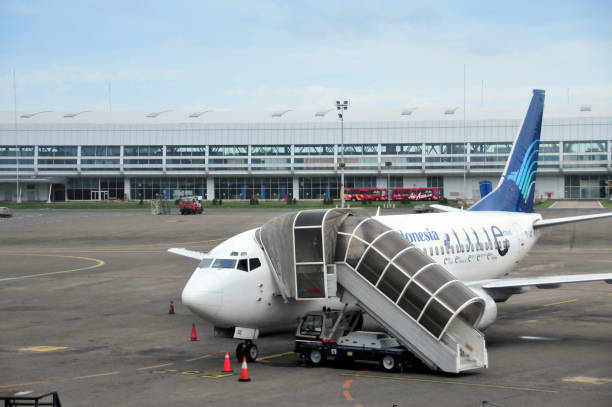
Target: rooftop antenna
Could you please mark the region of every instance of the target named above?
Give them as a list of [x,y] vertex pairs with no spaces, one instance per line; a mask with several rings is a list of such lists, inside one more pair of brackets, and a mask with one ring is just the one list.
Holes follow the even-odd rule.
[[463,176],[463,186],[464,198],[467,198],[466,185],[467,159],[468,156],[466,138],[466,64],[464,64],[463,81],[463,122],[463,132],[464,152],[465,156]]
[[481,83],[481,107],[485,106],[484,105],[484,80],[482,80]]

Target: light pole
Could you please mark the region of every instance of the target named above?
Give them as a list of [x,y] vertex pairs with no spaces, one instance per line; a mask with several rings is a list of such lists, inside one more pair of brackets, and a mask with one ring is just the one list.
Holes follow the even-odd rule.
[[387,169],[387,203],[390,208],[391,198],[392,200],[390,181],[390,174],[392,163],[391,161],[387,161],[386,163],[385,161],[385,166]]
[[341,169],[341,207],[344,208],[345,204],[345,198],[344,194],[345,184],[345,172],[344,149],[343,126],[343,111],[346,111],[350,103],[346,100],[342,101],[344,102],[336,101],[336,105],[338,112],[338,116],[341,122],[341,161],[339,165]]
[[14,100],[14,129],[16,149],[16,192],[17,194],[16,199],[16,203],[21,203],[20,189],[19,182],[19,154],[20,146],[18,145],[17,122],[17,102],[16,85],[15,72],[13,69]]

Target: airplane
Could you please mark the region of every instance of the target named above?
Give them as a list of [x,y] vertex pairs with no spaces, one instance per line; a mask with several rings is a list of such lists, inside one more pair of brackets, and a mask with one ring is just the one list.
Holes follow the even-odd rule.
[[[545,94],[545,90],[534,90],[526,115],[513,144],[508,161],[496,188],[467,210],[440,205],[431,205],[440,211],[435,213],[394,215],[385,216],[378,213],[372,218],[394,230],[439,264],[484,300],[484,311],[475,328],[483,331],[497,320],[497,302],[502,302],[530,287],[557,288],[562,284],[598,281],[612,282],[612,273],[585,274],[511,278],[503,278],[525,257],[536,242],[542,229],[568,223],[612,217],[612,212],[544,220],[541,215],[533,212],[539,145]],[[182,302],[195,314],[213,324],[217,332],[245,340],[238,345],[235,356],[241,361],[243,355],[250,361],[255,361],[259,352],[255,342],[259,331],[277,331],[284,327],[295,327],[297,319],[308,312],[320,310],[324,307],[336,309],[344,305],[336,298],[325,298],[307,301],[287,298],[283,293],[264,249],[257,239],[258,228],[246,231],[228,239],[207,253],[196,252],[182,248],[171,248],[169,252],[201,261],[182,291]]]

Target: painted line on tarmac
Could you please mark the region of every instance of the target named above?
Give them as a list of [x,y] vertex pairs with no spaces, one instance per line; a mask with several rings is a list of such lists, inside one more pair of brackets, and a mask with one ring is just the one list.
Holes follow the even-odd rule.
[[[16,277],[1,278],[0,282],[7,281],[19,280],[23,279],[54,275],[70,273],[80,271],[91,270],[102,266],[106,263],[103,260],[92,258],[76,256],[61,255],[45,254],[36,254],[28,253],[27,256],[54,257],[67,258],[85,260],[90,261],[98,263],[91,266],[68,270],[36,274]],[[4,254],[7,255],[23,256],[23,254],[19,253]]]
[[272,359],[290,355],[294,354],[294,352],[284,352],[286,353],[282,353],[265,356],[258,358],[257,359],[258,363],[260,361]]
[[190,362],[203,359],[208,358],[212,356],[211,354],[208,354],[204,355],[190,359],[185,360],[185,362]]
[[558,305],[570,303],[574,303],[580,300],[578,298],[574,298],[574,299],[567,300],[551,303],[542,305],[545,307],[553,306]]
[[30,382],[14,384],[6,385],[1,385],[0,388],[4,388],[19,387],[33,385],[48,383],[48,381],[38,381],[36,382]]
[[349,376],[363,378],[383,379],[392,380],[412,382],[430,383],[439,384],[459,385],[471,387],[477,387],[497,389],[512,390],[548,393],[559,393],[559,390],[546,389],[525,387],[511,386],[497,385],[477,383],[473,383],[454,381],[438,380],[428,379],[412,378],[389,376],[372,375],[352,374],[345,373],[341,376]]
[[19,351],[34,352],[48,352],[67,349],[67,347],[63,346],[32,346],[34,347],[29,347],[19,348]]
[[563,381],[566,382],[580,383],[589,384],[599,385],[608,383],[612,383],[612,379],[606,378],[600,378],[590,377],[578,376],[576,377],[564,378]]
[[345,389],[349,389],[353,381],[353,379],[349,379],[344,383],[343,388]]
[[168,363],[157,365],[145,367],[135,369],[139,371],[153,369],[168,366],[175,364],[171,362],[169,363]]
[[343,391],[344,396],[346,400],[351,401],[353,401],[353,397],[352,399],[350,392],[346,391]]
[[201,375],[198,377],[203,378],[222,378],[226,377],[233,376],[234,373],[222,373],[220,374],[205,375]]
[[[100,248],[88,250],[80,249],[78,250],[82,251],[100,251],[131,250],[151,250],[155,251],[166,248],[175,247],[182,245],[187,245],[207,243],[211,243],[226,240],[230,238],[231,236],[207,240],[188,242],[174,242],[156,243],[136,245],[109,246],[105,248]],[[52,248],[44,249],[44,248],[37,252],[48,250],[57,251],[63,250],[64,251],[74,251],[76,248],[57,247],[59,248]],[[153,246],[161,246],[158,250]]]
[[120,372],[119,371],[115,371],[113,372],[102,373],[98,374],[82,376],[74,377],[73,376],[73,380],[79,380],[84,379],[95,378],[99,377],[115,375],[120,374]]

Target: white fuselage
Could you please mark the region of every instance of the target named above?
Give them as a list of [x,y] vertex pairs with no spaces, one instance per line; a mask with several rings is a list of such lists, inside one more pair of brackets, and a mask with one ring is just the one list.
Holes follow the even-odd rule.
[[[532,224],[542,217],[538,214],[531,214],[504,212],[462,212],[382,216],[374,217],[380,222],[396,230],[462,281],[467,283],[497,278],[507,273],[526,255],[537,239]],[[279,293],[263,252],[255,240],[255,229],[240,234],[223,242],[209,253],[207,257],[230,259],[233,253],[237,259],[261,259],[261,265],[248,271],[231,268],[197,267],[183,291],[182,300],[193,312],[219,327],[232,327],[236,326],[272,330],[279,330],[296,324],[296,319],[313,310],[320,310],[322,306],[340,307],[339,300],[289,300],[285,302]]]

